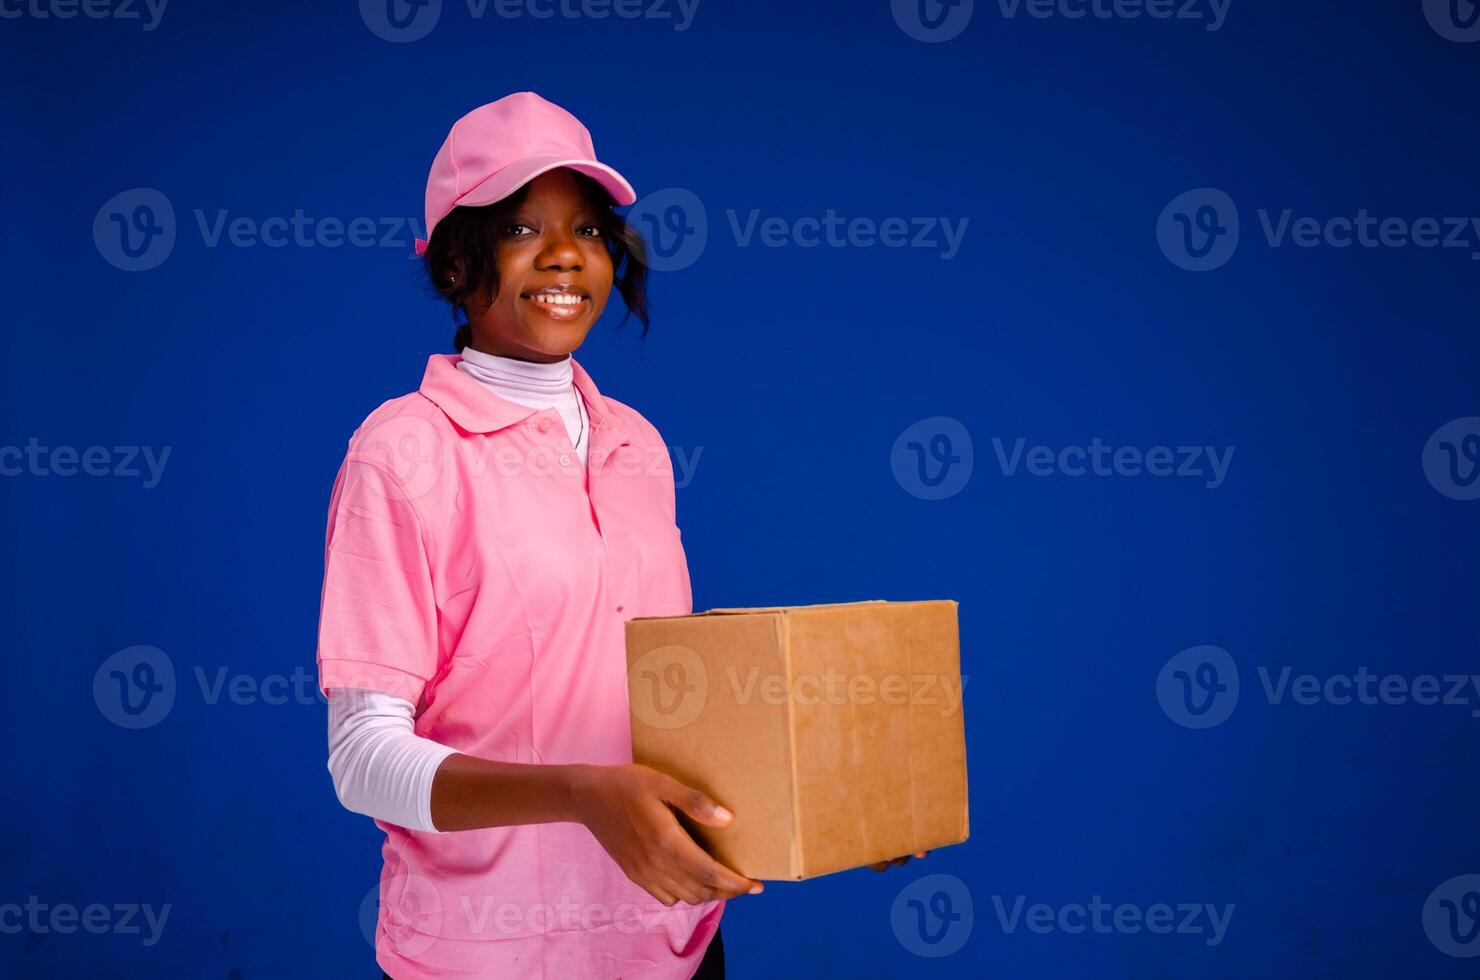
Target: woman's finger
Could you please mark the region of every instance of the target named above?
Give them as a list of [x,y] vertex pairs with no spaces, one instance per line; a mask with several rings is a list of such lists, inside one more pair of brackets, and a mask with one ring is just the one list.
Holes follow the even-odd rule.
[[684,868],[680,866],[666,869],[663,880],[665,888],[680,900],[692,905],[699,904],[705,900],[704,895],[710,890],[707,886]]
[[733,814],[700,791],[687,786],[670,777],[664,777],[663,791],[659,794],[663,800],[696,821],[707,826],[720,827],[728,826],[733,820]]
[[678,900],[676,895],[672,890],[656,882],[654,882],[643,886],[646,891],[655,899],[665,906],[673,906]]
[[670,854],[673,863],[668,873],[695,879],[701,884],[745,892],[758,883],[724,866],[711,857],[675,819]]
[[725,895],[712,888],[691,881],[684,885],[680,886],[680,898],[689,905],[699,905],[706,902],[726,899]]
[[677,854],[678,862],[677,874],[693,881],[696,886],[726,893],[735,896],[746,894],[760,894],[763,890],[763,883],[739,874],[716,861],[685,834],[685,840],[681,843]]

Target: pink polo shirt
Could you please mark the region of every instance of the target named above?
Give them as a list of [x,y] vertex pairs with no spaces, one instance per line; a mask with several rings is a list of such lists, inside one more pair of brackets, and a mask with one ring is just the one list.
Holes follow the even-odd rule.
[[[419,391],[385,402],[356,429],[334,485],[329,513],[318,654],[319,687],[370,687],[417,704],[416,732],[471,756],[506,762],[616,764],[632,762],[623,623],[633,616],[691,612],[691,586],[675,513],[674,478],[667,449],[657,430],[634,409],[602,395],[580,364],[572,362],[574,382],[590,413],[588,467],[583,469],[556,410],[536,410],[507,401],[455,368],[457,355],[432,355]],[[430,834],[376,821],[385,834],[376,961],[396,980],[437,977],[688,978],[718,928],[723,902],[665,907],[628,879],[582,824],[559,823]]]

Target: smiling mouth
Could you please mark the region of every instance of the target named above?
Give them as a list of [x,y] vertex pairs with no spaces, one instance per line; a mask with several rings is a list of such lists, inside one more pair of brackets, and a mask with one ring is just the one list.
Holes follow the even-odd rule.
[[535,309],[543,315],[555,320],[567,321],[580,316],[585,310],[590,299],[577,291],[563,290],[542,290],[521,294],[521,299],[532,304]]

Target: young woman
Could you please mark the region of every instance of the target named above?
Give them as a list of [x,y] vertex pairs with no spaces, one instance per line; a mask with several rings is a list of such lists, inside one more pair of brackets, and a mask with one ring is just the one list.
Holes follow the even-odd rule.
[[331,496],[318,656],[320,682],[330,701],[330,768],[344,805],[375,817],[385,834],[376,960],[391,977],[682,977],[723,968],[717,934],[724,899],[760,891],[761,885],[715,863],[685,833],[673,810],[718,827],[734,818],[700,793],[631,761],[623,625],[630,616],[691,612],[690,582],[674,513],[674,484],[662,437],[637,411],[604,395],[572,356],[602,313],[613,287],[647,327],[641,241],[612,209],[636,198],[619,173],[596,160],[589,133],[573,115],[524,91],[475,110],[454,125],[432,168],[427,190],[428,243],[418,243],[433,284],[462,317],[454,342],[462,356],[432,355],[419,391],[384,403],[354,434]]
[[433,165],[427,188],[428,242],[417,242],[435,289],[454,307],[457,355],[432,355],[419,390],[384,403],[354,432],[330,503],[318,654],[319,680],[329,699],[329,767],[343,805],[373,817],[385,834],[376,945],[379,966],[397,980],[437,977],[722,977],[719,925],[724,900],[761,891],[762,885],[715,862],[686,834],[675,813],[714,827],[744,819],[662,773],[632,764],[623,623],[633,616],[691,613],[690,579],[675,517],[674,481],[666,446],[656,429],[635,410],[603,394],[572,355],[602,313],[614,287],[647,330],[643,241],[612,208],[634,202],[633,188],[615,170],[597,161],[588,131],[574,116],[529,91],[475,109],[454,125]]

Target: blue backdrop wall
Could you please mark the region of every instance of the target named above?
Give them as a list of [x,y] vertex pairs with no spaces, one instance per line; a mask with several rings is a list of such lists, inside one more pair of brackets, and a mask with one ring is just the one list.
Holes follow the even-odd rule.
[[769,890],[726,911],[725,941],[736,976],[1291,977],[1472,976],[1480,949],[1480,842],[1474,832],[1480,512],[1480,203],[1475,193],[1478,9],[1468,0],[1290,4],[1251,0],[872,0],[856,3],[472,0],[225,4],[0,0],[5,235],[0,270],[0,537],[7,697],[0,762],[0,972],[16,976],[369,977],[379,832],[334,799],[312,671],[328,490],[352,429],[378,403],[416,387],[429,352],[450,350],[451,327],[411,254],[427,168],[451,121],[478,104],[527,88],[573,110],[642,195],[631,216],[654,241],[653,331],[643,344],[615,301],[578,356],[606,391],[642,410],[673,449],[696,607],[897,598],[959,599],[972,817],[971,841],[883,874],[856,871]]

